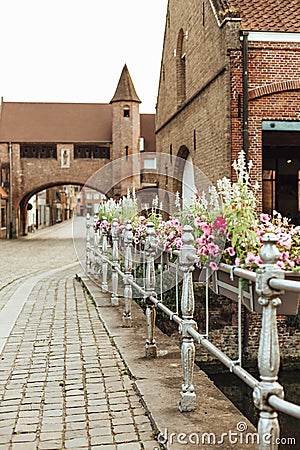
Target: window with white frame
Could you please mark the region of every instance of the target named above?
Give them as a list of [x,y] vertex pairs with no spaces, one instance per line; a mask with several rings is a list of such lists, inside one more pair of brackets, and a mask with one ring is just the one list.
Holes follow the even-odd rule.
[[156,158],[148,158],[144,160],[144,169],[156,169]]

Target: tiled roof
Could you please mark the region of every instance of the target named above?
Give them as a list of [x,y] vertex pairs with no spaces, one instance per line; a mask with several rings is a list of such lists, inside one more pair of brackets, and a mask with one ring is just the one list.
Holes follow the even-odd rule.
[[132,101],[136,102],[141,103],[141,102],[135,90],[129,71],[126,64],[125,64],[122,71],[118,84],[117,88],[111,102],[124,101]]
[[300,0],[212,0],[220,20],[221,21],[226,17],[241,17],[241,29],[245,30],[256,31],[290,32],[300,32]]
[[[0,125],[0,142],[10,142],[21,143],[32,142],[37,143],[41,142],[46,143],[77,143],[81,142],[86,143],[91,142],[95,143],[108,142],[112,141],[112,104],[74,103],[33,103],[11,102],[3,102],[1,106]],[[155,114],[140,114],[140,123],[141,135],[145,140],[145,151],[155,151]]]
[[86,142],[110,142],[112,139],[112,105],[108,104],[93,104],[89,103],[85,104],[67,103],[33,103],[11,102],[4,102],[1,107],[0,126],[0,142],[55,142],[59,143]]

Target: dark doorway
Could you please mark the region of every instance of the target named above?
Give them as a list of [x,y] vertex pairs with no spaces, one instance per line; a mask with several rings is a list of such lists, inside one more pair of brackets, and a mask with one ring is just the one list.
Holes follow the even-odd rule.
[[265,130],[263,133],[263,211],[272,214],[273,209],[277,211],[282,215],[289,218],[293,224],[300,224],[300,131],[269,131]]

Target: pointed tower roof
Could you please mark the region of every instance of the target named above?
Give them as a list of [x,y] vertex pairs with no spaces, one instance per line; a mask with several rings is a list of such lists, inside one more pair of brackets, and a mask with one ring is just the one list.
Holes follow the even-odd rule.
[[110,103],[116,102],[119,101],[132,101],[136,102],[141,103],[141,102],[135,90],[129,71],[126,64],[125,64],[122,71],[115,93]]

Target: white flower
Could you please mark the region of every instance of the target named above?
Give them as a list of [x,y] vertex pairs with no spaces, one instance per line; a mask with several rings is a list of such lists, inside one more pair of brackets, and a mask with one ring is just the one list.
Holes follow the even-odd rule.
[[177,191],[175,195],[175,206],[177,210],[180,210],[181,208],[181,204],[180,195],[178,191]]

